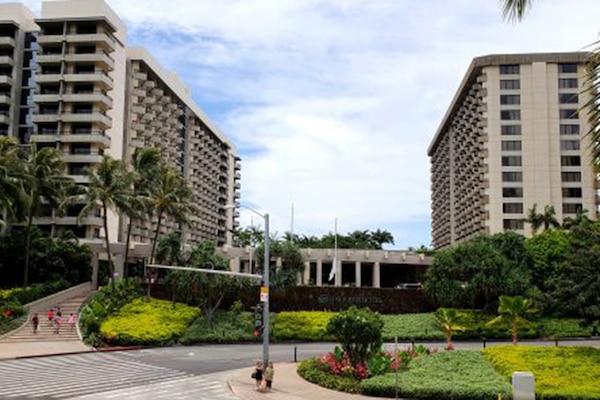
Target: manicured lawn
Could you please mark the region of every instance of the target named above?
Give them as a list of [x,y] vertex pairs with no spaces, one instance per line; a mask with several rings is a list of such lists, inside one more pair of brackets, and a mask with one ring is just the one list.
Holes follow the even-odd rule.
[[249,312],[241,312],[225,311],[217,310],[214,315],[212,326],[209,325],[204,315],[199,316],[186,330],[180,340],[180,343],[187,345],[199,343],[232,343],[262,340],[253,336],[253,313]]
[[[437,399],[441,400],[458,399],[481,400],[496,399],[501,392],[506,397],[511,391],[511,387],[507,380],[490,365],[479,351],[447,351],[425,357],[419,357],[412,361],[409,370],[399,374],[398,383],[398,390],[399,396],[417,399]],[[384,397],[394,397],[396,390],[396,375],[391,373],[364,380],[361,384],[362,391],[365,395]]]
[[444,335],[437,325],[437,319],[433,313],[416,313],[412,314],[381,315],[384,322],[383,336],[385,341],[393,341],[396,336],[402,340],[408,340],[413,339],[417,340],[432,339],[444,339]]
[[486,358],[493,364],[495,368],[507,378],[511,378],[513,371],[529,371],[533,373],[535,378],[536,396],[541,396],[545,399],[600,399],[600,350],[589,347],[547,347],[513,346],[501,346],[486,349],[484,353]]

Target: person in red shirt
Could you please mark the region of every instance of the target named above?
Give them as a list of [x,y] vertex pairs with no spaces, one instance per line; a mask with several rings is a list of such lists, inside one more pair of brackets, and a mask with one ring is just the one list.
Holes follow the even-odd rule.
[[48,318],[49,324],[52,325],[54,318],[55,314],[53,309],[50,309],[47,314]]

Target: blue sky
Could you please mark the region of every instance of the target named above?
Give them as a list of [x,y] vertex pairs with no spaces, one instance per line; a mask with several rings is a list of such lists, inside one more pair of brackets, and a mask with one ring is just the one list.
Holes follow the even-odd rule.
[[[176,71],[192,89],[194,99],[235,144],[242,159],[242,203],[271,214],[272,230],[281,233],[290,229],[292,202],[295,210],[294,233],[321,235],[334,230],[334,218],[338,218],[338,233],[359,229],[387,229],[396,237],[395,249],[430,244],[430,181],[427,148],[472,58],[487,54],[556,51],[578,51],[598,39],[600,0],[535,0],[533,12],[520,24],[507,23],[501,20],[500,2],[495,0],[371,0],[107,0],[129,27],[128,44],[146,46],[166,68]],[[250,213],[242,212],[242,225],[250,225]],[[35,12],[39,12],[39,1],[25,1]]]

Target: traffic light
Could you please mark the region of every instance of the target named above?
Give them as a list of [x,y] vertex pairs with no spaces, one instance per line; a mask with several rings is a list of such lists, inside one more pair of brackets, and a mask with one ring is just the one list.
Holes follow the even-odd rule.
[[254,311],[254,326],[253,333],[254,337],[258,337],[262,334],[263,324],[263,310],[262,306],[258,305],[260,306],[253,307]]

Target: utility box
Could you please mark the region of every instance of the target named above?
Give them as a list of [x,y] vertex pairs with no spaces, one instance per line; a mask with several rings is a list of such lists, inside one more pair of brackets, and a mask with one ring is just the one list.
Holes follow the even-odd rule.
[[513,400],[535,400],[535,390],[534,377],[533,373],[529,372],[515,371],[512,376],[513,394]]

